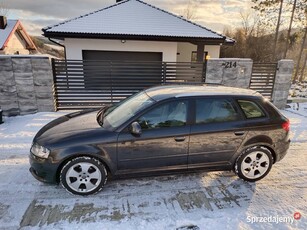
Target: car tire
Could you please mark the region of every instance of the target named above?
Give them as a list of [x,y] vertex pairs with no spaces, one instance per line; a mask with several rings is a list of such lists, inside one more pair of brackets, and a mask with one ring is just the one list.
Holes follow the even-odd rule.
[[104,165],[100,161],[96,159],[91,157],[87,157],[83,156],[84,157],[77,157],[67,162],[63,167],[60,174],[60,181],[63,187],[69,192],[76,195],[82,195],[84,196],[94,194],[98,192],[102,189],[105,184],[107,180],[107,171]]
[[245,150],[237,159],[235,165],[235,173],[242,179],[246,181],[253,182],[257,181],[263,178],[270,172],[273,162],[273,157],[271,152],[267,149],[263,147],[255,147]]

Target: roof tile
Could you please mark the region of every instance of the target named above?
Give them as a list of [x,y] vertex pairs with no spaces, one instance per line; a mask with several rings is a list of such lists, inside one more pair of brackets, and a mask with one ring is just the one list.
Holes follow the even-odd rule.
[[183,37],[225,39],[223,35],[219,34],[204,27],[189,21],[139,0],[126,0],[106,8],[78,17],[53,26],[44,28],[43,31],[49,33],[71,33],[94,34],[123,35],[157,36],[178,37]]

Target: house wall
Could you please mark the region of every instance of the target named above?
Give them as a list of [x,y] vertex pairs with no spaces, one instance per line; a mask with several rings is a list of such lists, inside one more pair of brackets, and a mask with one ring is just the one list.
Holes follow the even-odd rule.
[[82,50],[90,50],[113,51],[123,51],[146,52],[163,52],[163,61],[168,62],[176,62],[177,46],[177,42],[166,42],[144,41],[140,41],[128,40],[124,43],[121,42],[121,40],[112,40],[90,39],[76,39],[66,38],[64,42],[66,49],[66,58],[71,59],[82,60]]
[[[191,62],[191,58],[192,54],[193,51],[197,52],[197,46],[191,43],[186,43],[178,42],[177,45],[177,61],[180,62]],[[207,52],[211,59],[212,58],[219,58],[220,54],[220,46],[218,45],[206,45],[204,51]]]
[[209,58],[219,58],[220,56],[220,46],[218,45],[206,45],[205,47],[205,51],[207,51],[209,56],[211,57]]
[[0,55],[0,105],[4,115],[9,116],[29,114],[31,113],[47,111],[54,111],[52,84],[53,86],[52,75],[52,70],[49,57],[45,56],[35,56],[29,55],[25,56],[17,55],[12,56],[10,55]]
[[5,48],[3,53],[6,54],[14,54],[18,51],[20,55],[28,55],[30,50],[26,49],[26,42],[19,36],[17,32],[15,32],[10,39],[8,43],[6,48]]

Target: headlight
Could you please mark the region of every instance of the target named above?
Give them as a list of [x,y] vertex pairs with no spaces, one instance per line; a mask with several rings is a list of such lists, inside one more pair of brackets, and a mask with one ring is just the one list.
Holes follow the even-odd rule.
[[38,157],[47,159],[50,153],[50,150],[46,148],[35,143],[34,143],[31,148],[31,150],[32,154],[33,154]]

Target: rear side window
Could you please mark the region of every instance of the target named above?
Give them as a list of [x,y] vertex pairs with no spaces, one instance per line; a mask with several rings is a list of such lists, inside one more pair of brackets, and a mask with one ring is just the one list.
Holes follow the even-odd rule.
[[204,124],[209,123],[220,122],[235,121],[240,119],[240,115],[236,109],[230,101],[226,99],[213,98],[209,98],[207,99],[196,99],[196,124]]
[[258,118],[265,117],[265,115],[261,108],[254,102],[246,100],[238,100],[238,102],[246,117],[247,118],[249,119],[254,118]]

